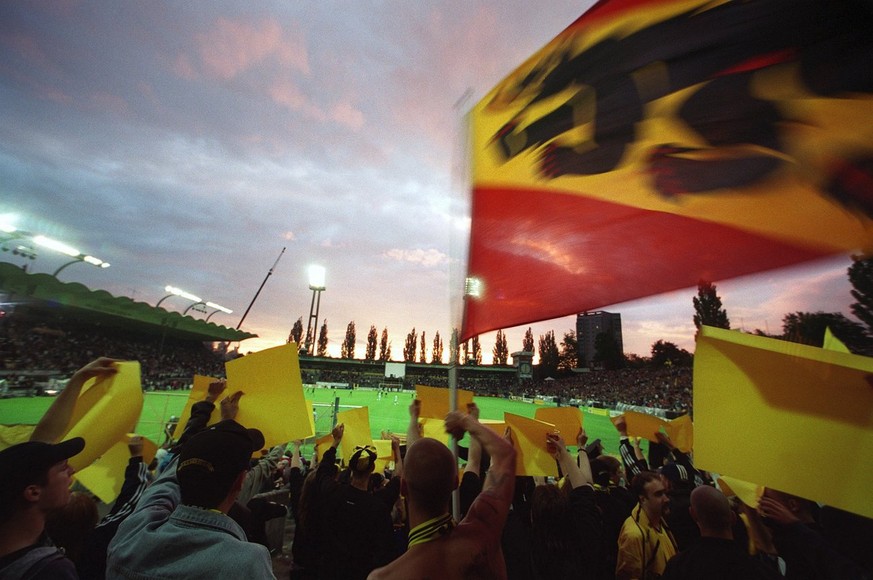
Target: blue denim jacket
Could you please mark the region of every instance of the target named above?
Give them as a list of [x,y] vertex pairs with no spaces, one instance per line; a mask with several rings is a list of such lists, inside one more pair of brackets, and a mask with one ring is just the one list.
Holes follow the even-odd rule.
[[176,476],[176,462],[175,458],[165,471],[144,494],[135,511],[122,523],[109,547],[107,573],[107,579],[120,578],[143,580],[159,579],[274,578],[269,551],[263,546],[248,542],[242,529],[230,517],[218,512],[179,504],[181,496]]

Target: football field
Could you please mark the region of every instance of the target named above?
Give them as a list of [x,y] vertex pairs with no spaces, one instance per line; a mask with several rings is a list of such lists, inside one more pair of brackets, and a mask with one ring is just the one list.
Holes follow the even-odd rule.
[[[381,438],[382,431],[405,434],[408,426],[408,408],[414,396],[412,391],[386,393],[379,397],[377,391],[361,390],[349,390],[305,387],[305,398],[313,402],[316,417],[316,433],[319,437],[332,429],[334,408],[337,403],[340,410],[368,406],[371,431],[374,438]],[[151,392],[145,394],[143,409],[135,431],[160,444],[163,440],[162,435],[164,426],[173,417],[181,414],[189,395],[189,391]],[[0,399],[0,425],[35,424],[53,401],[52,397],[21,398]],[[502,420],[504,412],[533,418],[536,410],[540,405],[501,398],[485,397],[475,397],[482,419]],[[608,454],[618,454],[618,435],[606,414],[584,412],[584,426],[590,441],[600,438]],[[575,445],[575,434],[563,434],[569,446]],[[246,405],[244,396],[240,405]]]

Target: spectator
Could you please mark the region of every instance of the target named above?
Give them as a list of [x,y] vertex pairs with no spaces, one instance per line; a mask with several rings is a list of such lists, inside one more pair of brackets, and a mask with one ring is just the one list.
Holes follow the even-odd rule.
[[133,514],[122,523],[110,546],[107,570],[107,578],[153,577],[160,578],[274,578],[269,552],[264,546],[248,542],[244,531],[227,515],[242,487],[252,454],[264,446],[264,438],[260,431],[243,427],[235,421],[242,392],[239,391],[221,401],[222,421],[194,436],[184,443],[178,456],[146,492]]
[[666,487],[660,475],[656,472],[644,471],[634,477],[631,484],[631,490],[638,498],[639,503],[633,510],[631,515],[622,526],[618,542],[618,559],[615,577],[619,580],[630,580],[654,578],[663,573],[666,564],[676,553],[676,543],[664,519],[665,514],[669,508],[669,498]]
[[775,566],[766,564],[763,560],[754,559],[733,540],[732,528],[735,518],[727,499],[720,491],[708,486],[698,486],[690,493],[690,514],[700,529],[700,539],[693,547],[678,554],[667,563],[662,580],[694,580],[704,578],[710,580],[775,580],[780,577]]
[[456,527],[449,512],[449,497],[458,484],[457,467],[454,456],[442,442],[423,437],[410,445],[405,458],[402,486],[409,503],[409,546],[407,552],[387,566],[376,570],[369,577],[374,579],[391,578],[406,579],[426,575],[437,578],[462,578],[466,577],[507,578],[500,542],[500,536],[513,496],[516,454],[511,444],[484,426],[472,415],[453,411],[445,418],[446,431],[459,440],[465,431],[478,440],[491,458],[491,464],[481,492],[462,521]]
[[52,542],[45,532],[47,516],[53,511],[66,506],[70,500],[71,477],[74,472],[67,460],[84,450],[85,440],[77,437],[56,444],[68,425],[77,399],[85,382],[91,378],[111,376],[117,372],[113,359],[99,358],[75,372],[63,392],[59,395],[34,429],[30,441],[12,446],[0,452],[0,578],[17,578],[54,579],[77,578],[74,565]]

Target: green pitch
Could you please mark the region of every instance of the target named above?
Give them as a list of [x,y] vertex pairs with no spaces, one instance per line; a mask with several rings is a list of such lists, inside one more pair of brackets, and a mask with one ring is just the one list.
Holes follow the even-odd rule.
[[[405,433],[408,425],[408,408],[414,395],[409,391],[385,394],[379,399],[376,391],[356,390],[334,390],[323,388],[305,388],[305,398],[313,401],[316,416],[316,431],[319,436],[331,430],[335,398],[339,398],[340,410],[363,406],[369,407],[370,426],[374,438],[380,438],[383,430],[395,433]],[[162,429],[172,416],[179,416],[184,408],[189,391],[175,392],[158,392],[146,393],[143,408],[136,431],[158,443],[163,442]],[[36,423],[54,399],[50,397],[14,398],[0,400],[0,424],[5,425]],[[532,418],[538,405],[499,398],[475,397],[482,418],[502,420],[504,411]],[[584,426],[590,441],[600,438],[607,453],[618,455],[618,435],[608,417],[584,412]],[[569,445],[574,445],[574,435],[563,434]],[[240,404],[246,404],[244,396]]]

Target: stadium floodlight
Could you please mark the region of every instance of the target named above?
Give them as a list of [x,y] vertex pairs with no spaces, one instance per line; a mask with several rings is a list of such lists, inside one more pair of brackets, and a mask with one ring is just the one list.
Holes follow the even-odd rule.
[[77,257],[81,256],[79,250],[62,242],[40,235],[32,237],[33,242],[38,245],[67,255],[71,257]]
[[202,302],[201,298],[197,296],[179,288],[168,285],[165,287],[165,291],[169,292],[171,296],[173,295],[181,297],[194,302]]
[[0,223],[0,232],[7,233],[13,233],[17,231],[17,228],[9,224],[5,223]]
[[204,304],[209,308],[212,308],[227,314],[232,314],[233,310],[227,308],[212,302],[208,301]]
[[464,295],[472,297],[477,298],[481,297],[483,288],[483,284],[481,279],[474,277],[468,277],[465,281],[465,291]]
[[326,270],[323,266],[317,265],[312,265],[308,267],[309,283],[309,288],[312,290],[325,290]]
[[305,341],[305,349],[309,356],[313,354],[315,341],[314,335],[317,330],[317,326],[319,314],[321,293],[326,289],[326,270],[323,266],[317,265],[310,265],[308,269],[309,287],[313,292]]

